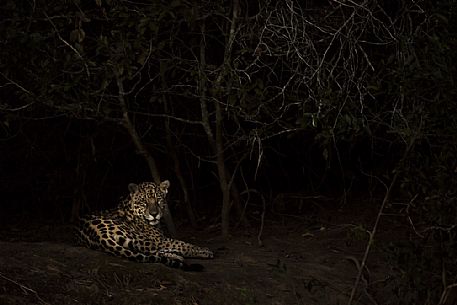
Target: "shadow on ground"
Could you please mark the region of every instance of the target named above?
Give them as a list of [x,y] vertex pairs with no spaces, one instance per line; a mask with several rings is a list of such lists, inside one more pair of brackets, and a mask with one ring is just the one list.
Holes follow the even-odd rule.
[[[215,259],[200,261],[206,268],[203,272],[186,272],[157,264],[139,264],[84,248],[74,246],[67,226],[24,230],[4,230],[0,244],[0,304],[129,304],[190,304],[194,305],[241,304],[293,304],[318,305],[347,304],[353,283],[358,271],[358,263],[363,253],[365,241],[348,243],[348,233],[351,229],[351,225],[340,223],[321,225],[312,230],[299,222],[292,226],[273,224],[262,233],[263,247],[258,246],[257,229],[235,232],[229,241],[223,242],[217,237],[217,233],[200,232],[186,233],[182,239],[217,250]],[[362,280],[354,304],[388,304],[385,294],[389,295],[388,270],[379,253],[374,252]],[[54,238],[63,232],[62,238]]]

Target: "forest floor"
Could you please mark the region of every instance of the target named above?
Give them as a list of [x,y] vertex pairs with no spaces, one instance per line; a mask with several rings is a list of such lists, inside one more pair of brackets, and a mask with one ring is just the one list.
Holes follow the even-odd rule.
[[[364,227],[370,230],[377,212],[363,213],[348,207],[343,210],[326,211],[324,215],[310,218],[279,216],[267,219],[261,235],[262,247],[258,243],[259,227],[253,227],[233,230],[231,239],[224,241],[218,237],[218,231],[190,231],[179,228],[180,239],[215,250],[215,258],[211,260],[191,260],[206,267],[203,272],[186,272],[159,264],[141,264],[73,245],[70,226],[38,225],[3,227],[0,231],[0,304],[126,304],[130,305],[145,304],[233,305],[238,304],[287,304],[322,305],[347,304],[349,299],[369,235],[360,228]],[[389,266],[385,252],[375,246],[370,254],[367,266],[352,304],[395,304],[391,276],[394,271]],[[379,238],[392,238],[392,230],[381,230]]]

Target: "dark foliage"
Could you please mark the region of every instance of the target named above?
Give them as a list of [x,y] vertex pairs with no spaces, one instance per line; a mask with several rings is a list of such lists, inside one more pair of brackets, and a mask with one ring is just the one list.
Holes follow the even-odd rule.
[[405,278],[398,278],[397,294],[405,296],[404,304],[435,304],[446,292],[446,287],[457,282],[456,246],[457,220],[456,190],[457,120],[457,7],[453,0],[433,1],[331,1],[160,1],[144,2],[105,0],[83,1],[7,1],[0,3],[0,156],[0,192],[7,200],[3,207],[5,221],[39,216],[67,222],[82,210],[106,208],[125,192],[122,187],[133,181],[152,180],[142,156],[138,155],[124,126],[126,113],[130,117],[144,145],[157,161],[161,175],[175,182],[171,200],[187,198],[197,216],[219,214],[221,205],[237,207],[239,215],[231,215],[232,224],[247,212],[249,220],[258,221],[256,212],[271,208],[276,197],[286,192],[303,192],[333,196],[383,196],[384,188],[398,174],[391,201],[402,203],[388,207],[403,218],[409,229],[400,245],[394,239],[389,251]]

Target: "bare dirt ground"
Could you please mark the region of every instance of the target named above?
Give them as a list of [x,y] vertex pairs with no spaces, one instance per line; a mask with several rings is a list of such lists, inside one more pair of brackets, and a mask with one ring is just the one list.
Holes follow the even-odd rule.
[[[299,219],[267,223],[262,234],[263,247],[258,246],[258,228],[234,230],[230,240],[222,241],[216,232],[180,230],[181,239],[203,246],[208,246],[217,252],[213,260],[193,260],[206,266],[203,272],[186,272],[157,264],[140,264],[74,245],[70,226],[55,226],[43,225],[28,229],[2,228],[0,244],[0,304],[129,304],[190,304],[194,305],[241,304],[289,304],[320,305],[347,304],[366,242],[365,238],[358,239],[351,237],[355,227],[342,217],[333,217],[333,221],[317,222],[312,226]],[[375,249],[370,255],[369,263],[353,304],[394,304],[389,279],[389,268],[381,252]]]

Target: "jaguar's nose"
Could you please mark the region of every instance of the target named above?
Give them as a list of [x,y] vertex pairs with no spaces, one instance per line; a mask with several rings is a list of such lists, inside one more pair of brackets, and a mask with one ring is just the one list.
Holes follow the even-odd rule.
[[156,217],[159,215],[159,210],[156,205],[151,205],[148,210],[149,215]]

